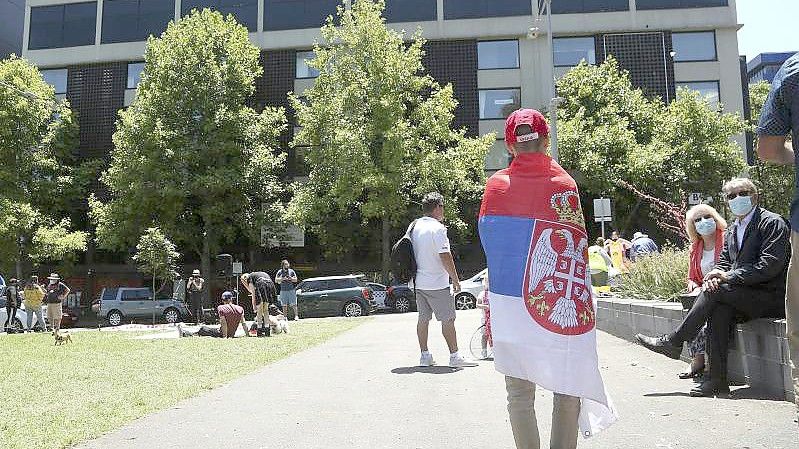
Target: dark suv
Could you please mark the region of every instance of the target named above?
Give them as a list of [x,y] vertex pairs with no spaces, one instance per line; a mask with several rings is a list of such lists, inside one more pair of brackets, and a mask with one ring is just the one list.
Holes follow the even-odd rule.
[[368,315],[376,310],[377,305],[373,298],[372,292],[366,283],[356,276],[341,276],[310,278],[303,281],[297,286],[297,297],[300,316],[305,317],[345,316],[354,317]]

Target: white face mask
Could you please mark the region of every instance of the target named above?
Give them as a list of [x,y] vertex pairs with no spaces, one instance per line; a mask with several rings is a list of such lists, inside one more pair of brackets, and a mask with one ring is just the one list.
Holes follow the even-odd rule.
[[702,236],[707,236],[712,234],[716,232],[717,226],[716,221],[712,218],[703,218],[698,223],[697,221],[695,225],[697,233]]

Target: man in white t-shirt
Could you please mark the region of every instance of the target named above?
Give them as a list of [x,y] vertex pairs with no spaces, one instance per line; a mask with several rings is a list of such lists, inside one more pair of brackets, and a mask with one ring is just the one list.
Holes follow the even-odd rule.
[[[459,355],[454,321],[456,316],[453,294],[460,292],[459,279],[451,252],[446,228],[441,222],[444,216],[444,199],[442,195],[434,192],[426,195],[422,201],[424,216],[415,221],[412,225],[411,237],[417,269],[414,281],[416,292],[418,315],[417,333],[421,352],[420,366],[433,366],[435,362],[428,348],[428,335],[429,323],[433,316],[442,323],[442,332],[450,351],[449,366],[458,367],[469,365],[467,361]],[[450,288],[450,278],[452,282],[452,292]]]

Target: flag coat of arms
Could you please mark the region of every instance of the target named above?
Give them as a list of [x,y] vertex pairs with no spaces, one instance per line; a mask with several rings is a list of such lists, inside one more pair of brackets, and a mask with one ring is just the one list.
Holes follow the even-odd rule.
[[488,264],[491,322],[495,367],[502,374],[530,381],[550,391],[581,398],[580,431],[586,438],[611,425],[618,416],[599,373],[595,327],[595,307],[592,296],[587,248],[588,242],[576,182],[548,155],[535,153],[518,155],[509,168],[498,172],[488,180],[480,213],[479,231]]

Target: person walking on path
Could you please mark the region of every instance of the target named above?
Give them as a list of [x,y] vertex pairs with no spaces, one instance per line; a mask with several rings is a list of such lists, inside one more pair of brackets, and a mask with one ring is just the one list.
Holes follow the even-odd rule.
[[[410,235],[417,268],[413,283],[415,289],[418,313],[417,336],[421,352],[420,366],[431,366],[436,364],[428,346],[429,323],[433,316],[441,323],[443,335],[450,352],[449,366],[458,367],[471,365],[459,353],[455,326],[454,322],[456,317],[453,295],[460,292],[459,278],[450,249],[450,244],[447,234],[447,229],[441,222],[444,217],[444,199],[441,194],[434,192],[426,195],[422,201],[424,216],[414,221],[409,227],[408,234]],[[452,291],[449,287],[452,280]]]
[[186,290],[188,295],[191,312],[195,315],[195,320],[197,324],[201,324],[203,317],[203,303],[202,298],[205,287],[205,280],[202,278],[199,270],[195,269],[187,281]]
[[70,292],[69,287],[61,281],[60,276],[56,273],[51,273],[48,278],[49,282],[45,289],[45,302],[47,305],[47,316],[51,323],[51,325],[54,335],[59,333],[63,311],[62,304]]
[[617,413],[606,391],[599,370],[596,342],[595,319],[587,251],[588,241],[576,183],[547,153],[549,142],[549,128],[542,113],[531,109],[521,109],[512,113],[506,121],[505,142],[514,159],[509,168],[497,172],[487,182],[479,217],[479,234],[487,258],[491,307],[491,328],[496,370],[505,375],[510,423],[517,449],[537,449],[541,446],[534,405],[536,385],[554,392],[554,405],[550,447],[554,449],[573,449],[577,447],[578,429],[586,438],[611,425],[617,418]]
[[[796,109],[799,105],[799,52],[786,61],[776,75],[768,97],[763,107],[758,127],[758,154],[762,159],[781,164],[799,167],[799,163],[791,143],[799,141],[799,114]],[[785,303],[787,323],[787,335],[796,401],[799,407],[799,173],[797,173],[795,194],[791,205],[790,222],[792,231],[790,237],[793,250],[788,270]],[[786,138],[792,132],[792,142]]]
[[276,272],[275,279],[275,283],[280,285],[279,300],[282,306],[283,313],[286,317],[290,316],[288,312],[290,306],[293,310],[293,319],[298,321],[299,317],[297,303],[297,297],[295,287],[298,282],[298,277],[295,271],[291,269],[288,260],[281,261],[281,269]]
[[635,339],[645,347],[674,359],[679,359],[684,342],[694,339],[707,321],[707,335],[710,342],[710,358],[709,375],[701,384],[690,391],[690,396],[726,396],[730,393],[727,375],[727,363],[730,333],[736,322],[752,320],[765,317],[781,318],[785,314],[784,304],[787,268],[790,251],[790,229],[784,218],[757,205],[757,189],[749,179],[737,178],[726,183],[722,189],[727,198],[729,207],[736,220],[727,231],[723,248],[717,264],[703,279],[702,291],[679,327],[672,333],[656,337],[637,334]]
[[20,305],[20,296],[18,280],[12,277],[9,281],[5,291],[6,302],[5,306],[7,317],[4,326],[5,333],[10,333],[10,324],[13,326],[17,311]]
[[201,326],[198,330],[194,332],[183,330],[182,325],[178,323],[178,337],[205,336],[219,338],[234,338],[239,325],[244,331],[244,336],[249,336],[244,318],[244,310],[241,306],[230,303],[234,295],[229,291],[222,292],[222,303],[217,308],[217,313],[221,324],[217,327],[213,326]]
[[24,300],[24,304],[27,314],[27,319],[26,328],[28,332],[34,331],[33,330],[32,326],[34,314],[36,316],[38,325],[44,331],[48,330],[42,312],[42,303],[46,292],[39,284],[38,276],[35,275],[30,277],[24,288],[23,294]]
[[241,282],[250,294],[252,302],[253,309],[256,314],[255,323],[258,329],[258,336],[270,336],[270,330],[268,321],[267,310],[269,304],[275,302],[276,298],[276,288],[270,276],[264,272],[253,272],[241,274]]

